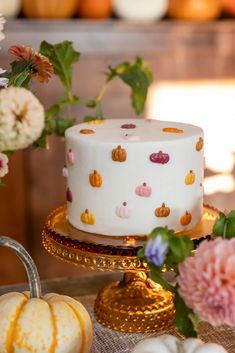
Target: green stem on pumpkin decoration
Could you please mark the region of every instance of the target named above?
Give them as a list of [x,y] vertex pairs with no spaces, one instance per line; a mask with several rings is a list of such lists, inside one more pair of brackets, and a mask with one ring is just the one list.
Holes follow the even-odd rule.
[[0,236],[0,246],[6,247],[14,251],[17,256],[21,259],[26,270],[28,278],[30,290],[30,297],[33,298],[40,298],[42,293],[39,275],[35,264],[32,258],[31,257],[22,245],[16,241],[8,237],[4,236]]

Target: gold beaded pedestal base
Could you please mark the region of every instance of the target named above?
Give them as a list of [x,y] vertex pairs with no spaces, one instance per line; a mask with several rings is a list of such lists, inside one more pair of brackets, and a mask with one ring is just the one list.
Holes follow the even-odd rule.
[[[69,224],[67,220],[67,210],[66,206],[62,206],[51,213],[46,222],[43,232],[43,245],[49,253],[64,261],[87,268],[108,271],[124,272],[124,276],[123,280],[112,283],[100,291],[96,299],[94,308],[97,321],[107,327],[116,330],[124,332],[154,332],[158,330],[166,328],[172,324],[174,316],[174,311],[172,294],[162,289],[160,285],[152,281],[147,277],[148,269],[147,264],[139,260],[137,256],[138,251],[146,241],[146,237],[132,236],[113,237],[105,236],[83,232],[76,229]],[[203,238],[205,238],[212,233],[212,228],[215,221],[219,216],[219,211],[209,206],[205,206],[203,216],[201,221],[197,226],[192,229],[188,229],[183,232],[177,232],[177,235],[188,234],[194,241],[196,247]]]
[[134,333],[141,332],[154,332],[163,329],[172,325],[174,314],[174,308],[171,293],[163,290],[161,286],[150,280],[144,272],[139,272],[133,273],[129,272],[124,274],[124,277],[122,281],[114,282],[102,289],[97,298],[95,304],[95,314],[98,322],[112,329],[124,332]]

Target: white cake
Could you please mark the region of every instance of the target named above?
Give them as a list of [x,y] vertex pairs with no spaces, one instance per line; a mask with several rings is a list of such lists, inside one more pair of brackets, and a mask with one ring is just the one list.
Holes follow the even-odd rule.
[[203,173],[204,169],[203,146],[203,132],[201,128],[195,126],[179,123],[154,120],[132,119],[112,119],[79,124],[66,130],[66,165],[62,173],[67,177],[68,220],[77,229],[98,234],[113,236],[136,235],[148,235],[156,226],[166,226],[177,231],[186,228],[191,228],[200,221],[203,209]]

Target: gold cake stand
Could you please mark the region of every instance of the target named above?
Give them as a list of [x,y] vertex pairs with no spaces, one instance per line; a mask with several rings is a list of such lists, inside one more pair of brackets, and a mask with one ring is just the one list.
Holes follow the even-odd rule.
[[[53,211],[48,217],[43,232],[43,244],[46,250],[51,254],[64,261],[84,267],[103,271],[124,272],[124,276],[122,280],[110,284],[101,290],[96,299],[94,308],[97,321],[109,328],[124,332],[154,332],[158,330],[166,328],[172,324],[174,317],[174,313],[173,298],[171,293],[166,291],[158,284],[148,278],[148,267],[146,263],[138,259],[137,255],[138,251],[143,245],[147,237],[132,236],[112,237],[88,233],[75,229],[67,220],[67,208],[65,204]],[[195,227],[191,229],[187,229],[183,232],[176,232],[178,236],[187,234],[195,241],[195,248],[201,240],[210,236],[214,222],[219,216],[219,211],[210,206],[205,205],[203,215],[200,223]]]

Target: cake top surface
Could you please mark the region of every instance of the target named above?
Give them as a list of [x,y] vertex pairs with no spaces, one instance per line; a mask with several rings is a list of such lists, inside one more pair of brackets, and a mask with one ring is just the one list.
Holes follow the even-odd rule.
[[203,130],[199,127],[192,125],[177,122],[173,122],[148,119],[115,119],[97,120],[76,125],[66,130],[66,136],[68,137],[83,139],[88,139],[92,141],[109,142],[121,143],[126,142],[126,143],[164,141],[168,141],[186,139],[193,136],[203,134]]

